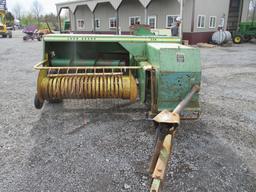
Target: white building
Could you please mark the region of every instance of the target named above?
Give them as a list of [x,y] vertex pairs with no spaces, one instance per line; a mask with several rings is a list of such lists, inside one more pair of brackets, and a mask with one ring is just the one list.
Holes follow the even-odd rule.
[[[138,23],[143,24],[147,24],[154,28],[169,28],[180,14],[180,0],[78,0],[56,4],[58,13],[58,16],[64,8],[70,10],[71,30],[78,33],[102,33],[106,34],[111,33],[116,33],[120,28],[123,34],[128,34],[130,25]],[[207,41],[213,32],[216,31],[219,25],[223,25],[225,29],[227,29],[231,31],[236,30],[241,20],[246,20],[248,12],[249,4],[250,0],[184,0],[183,11],[183,38],[190,41],[190,43],[203,42]]]

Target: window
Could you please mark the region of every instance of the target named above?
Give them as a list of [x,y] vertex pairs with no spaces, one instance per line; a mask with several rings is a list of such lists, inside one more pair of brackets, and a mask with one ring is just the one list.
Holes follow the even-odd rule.
[[216,16],[210,16],[209,23],[209,28],[216,28]]
[[130,25],[140,24],[141,20],[140,16],[132,16],[134,17],[129,17],[129,25],[132,26]]
[[148,19],[148,24],[150,27],[151,28],[156,28],[156,16],[149,16]]
[[77,25],[78,29],[85,29],[85,21],[82,19],[78,19],[77,21]]
[[95,21],[95,27],[96,29],[100,29],[100,19],[96,18]]
[[109,28],[111,29],[112,28],[116,28],[117,26],[117,22],[116,17],[112,17],[114,18],[110,18],[109,21]]
[[176,21],[176,17],[177,19],[178,15],[167,15],[166,18],[166,28],[171,28],[169,27],[173,26]]
[[198,15],[197,28],[205,28],[205,16],[203,15]]

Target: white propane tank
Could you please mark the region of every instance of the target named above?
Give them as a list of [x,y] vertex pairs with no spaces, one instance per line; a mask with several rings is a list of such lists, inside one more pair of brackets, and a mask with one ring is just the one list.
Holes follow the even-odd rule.
[[226,43],[231,40],[232,36],[230,32],[228,31],[223,31],[222,30],[215,32],[212,36],[212,41],[217,44],[219,45],[222,44]]

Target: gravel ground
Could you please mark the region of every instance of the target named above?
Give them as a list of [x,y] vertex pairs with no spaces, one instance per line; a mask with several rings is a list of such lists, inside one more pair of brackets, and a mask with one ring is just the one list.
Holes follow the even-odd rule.
[[[57,105],[46,104],[42,111],[34,109],[33,103],[37,73],[32,70],[33,65],[41,59],[42,43],[34,41],[23,42],[21,33],[15,32],[13,39],[0,39],[0,144],[0,192],[27,191],[51,192],[66,191],[86,191],[91,192],[116,191],[148,191],[149,180],[147,169],[154,142],[154,135],[151,122],[146,119],[147,108],[140,104],[131,105],[122,101],[111,101],[107,104],[101,100],[91,101],[67,101]],[[202,115],[199,120],[191,122],[184,121],[177,133],[173,149],[173,154],[163,191],[193,191],[197,192],[212,191],[227,192],[227,191],[256,192],[256,46],[256,42],[224,48],[201,49],[203,76],[201,96]]]

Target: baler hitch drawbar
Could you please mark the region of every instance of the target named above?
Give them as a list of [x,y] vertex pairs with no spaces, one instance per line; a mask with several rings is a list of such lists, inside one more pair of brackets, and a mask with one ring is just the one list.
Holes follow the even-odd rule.
[[176,131],[176,130],[180,124],[180,114],[188,104],[191,100],[194,94],[198,92],[199,92],[200,88],[197,84],[192,89],[190,93],[186,96],[184,100],[181,101],[179,105],[175,108],[173,112],[171,112],[167,110],[165,110],[160,113],[153,119],[157,126],[156,127],[157,140],[156,143],[149,170],[150,174],[152,174],[152,182],[150,192],[159,192],[161,186],[164,179],[169,159],[171,154],[172,144]]

